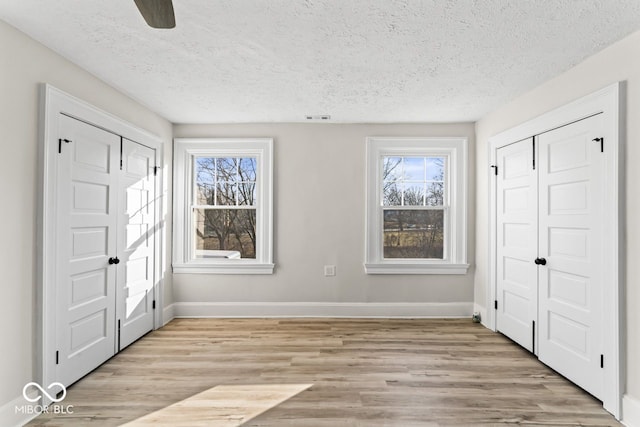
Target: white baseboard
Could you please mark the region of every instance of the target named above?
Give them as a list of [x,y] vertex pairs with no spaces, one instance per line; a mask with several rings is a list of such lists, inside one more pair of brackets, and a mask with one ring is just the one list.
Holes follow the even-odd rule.
[[628,395],[624,395],[622,403],[622,418],[621,422],[628,427],[640,427],[640,400],[637,399]]
[[163,312],[163,322],[162,326],[164,326],[176,317],[175,314],[175,304],[171,304],[168,306],[164,307]]
[[244,302],[226,302],[222,303],[210,302],[177,302],[170,306],[175,317],[357,317],[370,317],[427,318],[459,318],[472,317],[473,303],[469,302],[447,303],[340,303],[318,302],[262,302],[258,303]]
[[23,426],[39,415],[38,413],[32,414],[20,413],[20,411],[16,411],[16,407],[20,407],[28,403],[22,395],[18,397],[0,407],[0,426],[15,427],[19,427]]

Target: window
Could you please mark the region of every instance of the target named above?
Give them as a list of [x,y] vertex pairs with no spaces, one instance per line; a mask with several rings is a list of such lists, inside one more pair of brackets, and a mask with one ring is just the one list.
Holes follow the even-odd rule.
[[273,270],[272,253],[272,139],[175,139],[174,200],[175,232],[173,268],[175,273],[271,274]]
[[367,143],[367,234],[365,271],[370,274],[465,274],[468,267],[466,263],[466,138],[368,138]]

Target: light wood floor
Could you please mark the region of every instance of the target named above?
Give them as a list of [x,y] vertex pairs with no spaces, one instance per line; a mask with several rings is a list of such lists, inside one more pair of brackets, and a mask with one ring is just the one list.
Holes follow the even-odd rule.
[[507,339],[467,320],[341,319],[176,319],[162,329],[150,333],[70,388],[64,405],[74,404],[74,415],[41,415],[30,426],[119,425],[221,384],[268,384],[313,383],[312,387],[248,422],[245,426],[363,426],[481,426],[485,425],[604,426],[620,425],[602,407],[601,403],[564,379]]

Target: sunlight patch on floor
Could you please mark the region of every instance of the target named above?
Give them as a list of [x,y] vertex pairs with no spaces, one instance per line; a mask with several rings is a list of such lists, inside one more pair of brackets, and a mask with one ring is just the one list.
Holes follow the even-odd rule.
[[127,427],[150,426],[195,427],[199,426],[222,427],[236,427],[289,399],[312,386],[312,384],[271,384],[267,385],[220,385],[204,391],[174,404],[125,424]]

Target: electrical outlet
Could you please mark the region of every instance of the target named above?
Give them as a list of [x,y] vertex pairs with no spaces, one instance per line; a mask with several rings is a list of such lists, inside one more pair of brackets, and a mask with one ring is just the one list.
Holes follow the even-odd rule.
[[336,266],[334,265],[325,265],[324,268],[324,276],[328,277],[331,276],[335,276],[336,274]]

